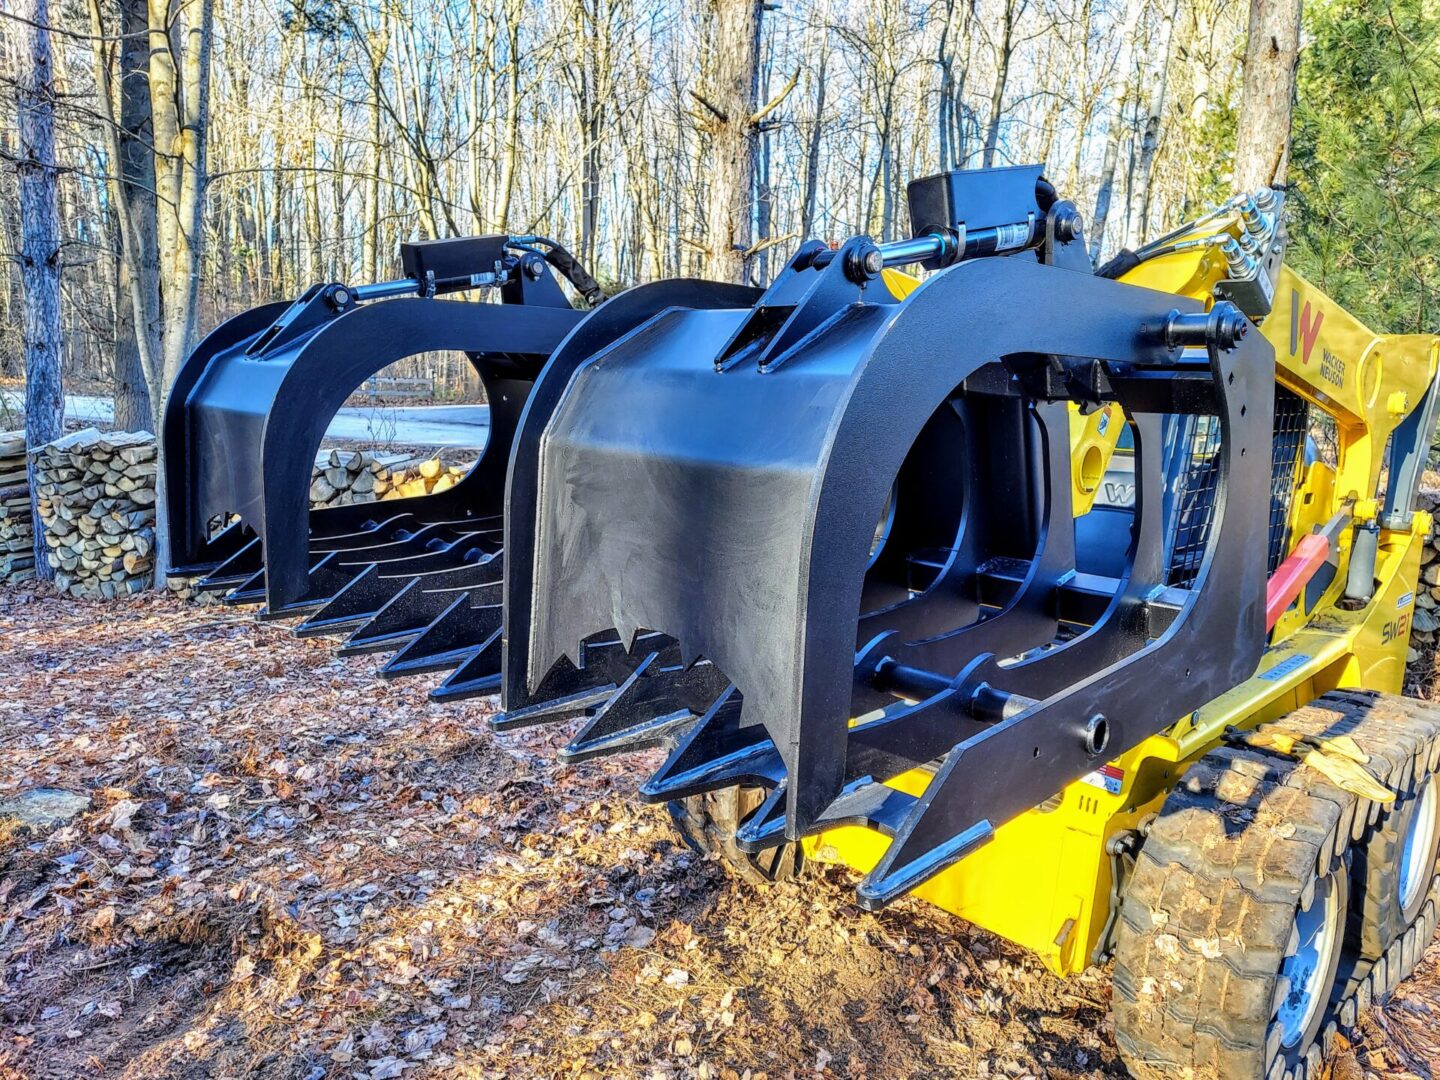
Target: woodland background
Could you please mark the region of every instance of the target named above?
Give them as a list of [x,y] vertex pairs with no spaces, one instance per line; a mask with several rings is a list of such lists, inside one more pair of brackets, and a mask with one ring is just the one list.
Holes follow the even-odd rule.
[[[169,375],[199,334],[234,312],[326,280],[367,281],[398,276],[397,244],[411,238],[509,230],[549,234],[576,252],[608,287],[688,272],[765,282],[800,238],[906,234],[905,182],[939,169],[1047,161],[1051,179],[1085,211],[1097,256],[1140,241],[1230,195],[1249,19],[1275,0],[782,0],[355,0],[0,0],[0,381],[23,376],[21,150],[16,115],[24,91],[54,108],[55,154],[28,166],[50,170],[60,190],[61,359],[67,384],[116,394],[118,427],[149,428]],[[1437,0],[1314,0],[1304,11],[1292,156],[1292,262],[1379,329],[1434,330],[1440,238],[1440,4]],[[48,89],[36,96],[35,24],[53,27]],[[439,381],[460,377],[456,360],[428,360]]]

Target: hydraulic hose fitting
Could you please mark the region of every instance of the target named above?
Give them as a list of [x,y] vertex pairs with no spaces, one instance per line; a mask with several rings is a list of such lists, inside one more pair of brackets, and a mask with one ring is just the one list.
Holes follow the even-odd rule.
[[1256,201],[1252,196],[1246,195],[1240,205],[1240,214],[1245,227],[1245,231],[1255,237],[1263,236],[1268,231],[1268,224],[1266,216],[1262,213]]
[[1251,277],[1258,272],[1258,262],[1246,252],[1234,238],[1227,235],[1218,244],[1221,254],[1225,257],[1231,279],[1242,280]]

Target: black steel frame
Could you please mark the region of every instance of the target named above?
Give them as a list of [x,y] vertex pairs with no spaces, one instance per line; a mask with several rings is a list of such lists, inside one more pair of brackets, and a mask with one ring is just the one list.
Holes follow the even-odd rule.
[[[662,801],[738,784],[763,784],[772,795],[739,832],[740,846],[756,850],[841,824],[862,822],[895,837],[885,857],[859,888],[863,904],[881,906],[966,855],[1002,823],[1252,674],[1264,644],[1265,566],[1274,353],[1227,303],[1205,314],[1199,303],[1082,274],[1052,244],[1039,254],[965,262],[931,278],[902,305],[851,273],[870,241],[857,237],[818,268],[808,245],[750,310],[663,311],[579,367],[538,440],[533,583],[508,599],[504,728],[587,711],[590,719],[566,752],[571,759],[662,743],[675,748],[641,793]],[[1136,442],[1137,505],[1123,574],[1112,579],[1084,572],[1077,562],[1064,401],[1117,401],[1131,418]],[[1167,414],[1216,416],[1220,430],[1213,512],[1204,556],[1189,587],[1168,586],[1161,420]],[[918,800],[883,783],[914,767],[934,767],[934,779]],[[523,496],[511,480],[511,521]]]

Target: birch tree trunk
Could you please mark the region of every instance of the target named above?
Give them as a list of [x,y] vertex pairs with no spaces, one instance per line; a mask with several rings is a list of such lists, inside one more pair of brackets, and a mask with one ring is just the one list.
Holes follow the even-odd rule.
[[990,99],[990,111],[983,148],[982,167],[988,168],[992,167],[998,146],[999,133],[1004,111],[1004,100],[1015,47],[1014,36],[1016,25],[1026,6],[1026,0],[1005,0],[1002,24],[1002,35],[995,57],[996,71]]
[[752,241],[750,197],[754,183],[757,134],[752,118],[756,108],[760,34],[763,6],[762,0],[711,0],[710,78],[700,101],[710,113],[709,194],[707,205],[707,275],[717,280],[744,282],[748,269],[746,255]]
[[[203,236],[201,218],[207,170],[210,53],[213,21],[213,0],[188,0],[189,5],[199,4],[199,12],[186,25],[171,16],[168,0],[149,0],[148,17],[150,51],[149,75],[151,112],[154,129],[160,293],[163,310],[163,345],[159,359],[146,373],[154,416],[161,418],[175,374],[195,344]],[[157,472],[158,498],[156,587],[163,587],[168,566],[168,522],[165,516],[164,461]],[[185,43],[178,64],[171,34]]]
[[1169,0],[1159,32],[1160,40],[1158,55],[1149,83],[1145,122],[1135,169],[1134,183],[1130,203],[1130,212],[1124,243],[1131,248],[1144,242],[1150,217],[1154,161],[1158,150],[1166,103],[1169,74],[1174,47],[1174,30],[1180,0]]
[[1113,198],[1115,177],[1125,125],[1125,109],[1131,97],[1135,39],[1147,0],[1127,0],[1115,71],[1120,83],[1116,93],[1109,122],[1105,152],[1096,198],[1096,208],[1090,224],[1089,253],[1093,261],[1099,259]]
[[822,44],[815,80],[816,89],[814,117],[808,139],[801,230],[802,238],[808,239],[813,237],[825,117],[829,50]]
[[[17,166],[21,219],[21,266],[24,300],[22,320],[26,379],[25,422],[27,447],[37,448],[61,436],[63,428],[64,405],[60,363],[62,343],[60,300],[61,243],[55,137],[55,87],[49,27],[51,18],[48,0],[33,0],[28,15],[29,66],[21,72],[17,108],[19,147]],[[34,566],[37,576],[53,580],[54,572],[47,562],[37,502],[39,484],[30,476],[31,508],[34,523]]]
[[1302,0],[1251,0],[1233,177],[1236,190],[1252,192],[1273,183],[1283,183],[1287,173],[1298,54]]

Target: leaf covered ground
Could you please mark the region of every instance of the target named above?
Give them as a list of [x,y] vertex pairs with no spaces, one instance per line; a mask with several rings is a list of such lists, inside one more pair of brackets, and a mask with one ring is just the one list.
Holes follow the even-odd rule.
[[[913,900],[872,915],[853,904],[853,880],[840,870],[817,870],[802,884],[753,890],[681,844],[664,809],[638,804],[632,793],[650,760],[612,759],[565,768],[554,760],[569,731],[542,728],[500,737],[486,730],[487,703],[431,705],[424,680],[380,681],[374,658],[336,659],[330,641],[300,640],[243,612],[152,595],[105,605],[60,598],[44,584],[0,589],[0,801],[49,787],[89,799],[81,813],[56,829],[0,824],[0,1076],[365,1078],[476,1077],[1100,1077],[1122,1075],[1109,1026],[1107,973],[1059,981],[1020,950]],[[1364,1039],[1336,1076],[1426,1076],[1439,1065],[1440,948],[1432,948],[1420,978],[1365,1022]]]

